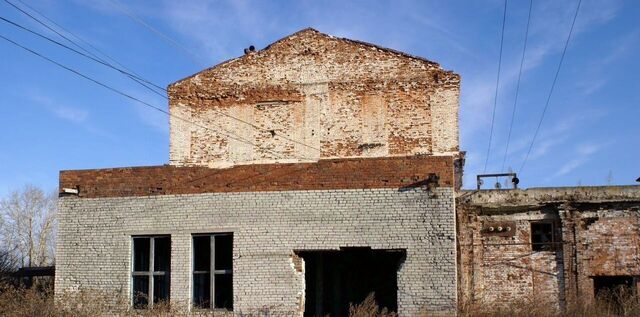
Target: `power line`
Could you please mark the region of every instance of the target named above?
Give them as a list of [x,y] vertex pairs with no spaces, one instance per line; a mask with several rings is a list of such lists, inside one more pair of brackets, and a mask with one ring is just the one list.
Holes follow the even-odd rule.
[[[21,29],[53,43],[91,60],[113,69],[129,77],[154,93],[168,100],[167,96],[159,93],[138,80],[138,77],[101,60],[95,58],[48,37],[12,21],[0,16],[0,20],[10,24]],[[254,124],[220,111],[214,109],[210,109],[216,113],[250,126],[255,129],[264,132],[268,132],[272,133],[274,137],[278,137],[290,141],[290,142],[302,145],[320,152],[319,148],[312,146],[300,141],[278,134],[273,130],[264,129]]]
[[138,77],[101,60],[74,49],[68,46],[42,34],[30,29],[10,20],[0,16],[0,20],[10,24],[23,30],[39,37],[64,48],[100,64],[113,69],[125,75],[156,94],[162,97],[166,97],[165,95],[158,92],[145,84],[145,80]]
[[[74,69],[64,65],[46,56],[16,42],[0,34],[0,38],[12,44],[57,66],[75,74],[100,86],[122,96],[137,102],[147,107],[165,114],[169,116],[194,125],[203,129],[211,131],[218,134],[222,134],[218,131],[217,131],[184,118],[174,115],[167,111],[161,108],[119,90],[115,88],[90,77]],[[256,147],[267,151],[281,158],[285,158],[281,154],[260,146],[250,141],[238,136],[234,135],[234,133],[225,129],[222,129],[227,137]],[[298,157],[304,159],[309,159],[305,157]]]
[[522,72],[527,46],[531,15],[532,10],[533,0],[530,1],[528,16],[526,28],[523,48],[521,60],[519,68],[518,77],[516,86],[516,90],[514,103],[509,128],[505,150],[503,159],[500,171],[504,171],[504,167],[506,162],[513,126],[516,111]]
[[[132,70],[128,68],[111,56],[77,35],[65,28],[48,17],[44,14],[28,4],[21,0],[17,0],[17,1],[42,17],[50,23],[54,25],[58,28],[85,44],[95,51],[114,63],[119,66],[123,69],[135,75],[140,79],[144,80],[141,75]],[[145,80],[145,82],[151,84],[164,92],[165,88]],[[92,56],[97,57],[93,53]]]
[[113,6],[123,13],[132,20],[146,28],[166,42],[175,47],[181,50],[187,54],[192,62],[198,67],[202,66],[200,61],[198,55],[193,52],[189,49],[175,40],[153,27],[127,9],[121,4],[115,0],[110,0]]
[[533,137],[524,160],[519,170],[518,174],[521,174],[527,162],[534,144],[537,137],[544,118],[549,105],[550,101],[552,95],[562,66],[571,37],[575,24],[581,5],[582,0],[578,0],[578,2],[571,26],[562,53],[552,84],[541,116]]
[[[90,56],[96,61],[106,66],[110,67],[119,71],[126,74],[132,79],[138,81],[142,81],[150,85],[155,87],[160,90],[164,93],[165,89],[141,77],[136,75],[132,72],[128,72],[118,68],[107,62],[91,52],[63,34],[59,32],[36,17],[25,11],[8,0],[3,0],[7,3],[20,12],[59,36],[75,46],[86,53],[86,54],[81,54],[88,58],[87,54]],[[42,37],[47,37],[21,26],[17,25],[16,23],[5,20],[6,21],[25,30]],[[68,47],[65,47],[72,50],[80,54],[79,52]],[[53,41],[49,37],[48,40]],[[57,43],[55,44],[61,45],[61,43]]]
[[504,0],[504,9],[503,13],[502,26],[500,46],[500,51],[499,56],[497,77],[496,81],[496,85],[492,115],[490,133],[487,151],[483,172],[486,172],[488,162],[490,154],[494,125],[498,96],[500,78],[502,55],[503,51],[504,35],[505,26],[507,9],[507,0]]

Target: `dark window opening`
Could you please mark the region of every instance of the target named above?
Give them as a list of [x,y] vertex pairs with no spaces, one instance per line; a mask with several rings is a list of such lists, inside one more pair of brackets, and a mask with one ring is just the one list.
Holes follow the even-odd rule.
[[[141,236],[137,237],[133,237],[133,257],[132,284],[132,304],[134,308],[139,309],[150,308],[156,303],[169,301],[170,295],[170,259],[171,241],[169,236]],[[152,299],[151,303],[148,299]]]
[[555,250],[554,231],[554,227],[553,223],[549,222],[540,222],[536,223],[531,223],[531,235],[532,251],[548,251]]
[[397,279],[397,272],[406,255],[406,250],[372,250],[368,248],[351,248],[340,251],[301,251],[297,253],[305,260],[305,276],[306,290],[305,311],[304,316],[349,316],[349,304],[359,304],[364,301],[369,294],[373,293],[376,302],[380,308],[386,308],[391,312],[397,312],[397,296],[398,292]]
[[233,311],[233,275],[232,271],[233,237],[233,233],[221,233],[219,234],[193,235],[193,303],[195,308],[204,309],[218,308]]
[[629,299],[633,299],[637,291],[636,288],[636,283],[637,279],[631,276],[599,276],[593,277],[594,285],[594,296],[601,301],[609,302],[616,313],[621,313],[625,303],[629,303]]

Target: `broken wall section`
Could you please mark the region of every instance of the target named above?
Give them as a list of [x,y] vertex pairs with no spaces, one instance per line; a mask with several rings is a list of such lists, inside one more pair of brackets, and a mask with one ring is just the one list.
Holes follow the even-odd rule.
[[625,277],[637,284],[640,273],[639,251],[640,231],[639,226],[640,186],[613,186],[609,187],[539,188],[524,190],[494,190],[461,192],[457,199],[458,261],[459,302],[460,306],[479,304],[505,305],[515,302],[532,299],[560,309],[569,301],[592,301],[597,291],[597,284],[614,277]]

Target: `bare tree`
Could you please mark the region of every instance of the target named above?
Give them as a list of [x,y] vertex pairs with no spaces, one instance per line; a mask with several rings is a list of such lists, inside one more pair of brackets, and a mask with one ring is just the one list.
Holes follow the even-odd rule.
[[23,189],[14,191],[5,198],[0,200],[0,244],[9,250],[9,256],[19,261],[22,266],[40,266],[54,264],[57,199],[55,194],[47,194],[39,188],[27,184]]
[[0,250],[0,292],[3,285],[12,281],[11,275],[16,269],[16,264],[14,259],[9,251],[2,249],[4,250]]

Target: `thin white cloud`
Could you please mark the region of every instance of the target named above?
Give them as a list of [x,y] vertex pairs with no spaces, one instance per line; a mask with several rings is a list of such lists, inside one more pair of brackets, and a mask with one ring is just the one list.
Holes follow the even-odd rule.
[[587,158],[581,157],[569,161],[560,167],[560,169],[555,173],[553,177],[557,177],[565,175],[573,171],[587,162]]
[[[147,126],[148,126],[161,133],[168,135],[169,131],[169,116],[166,114],[135,101],[130,102],[134,109],[134,111],[140,121]],[[167,100],[147,92],[139,92],[132,94],[138,97],[138,98],[162,109],[166,109],[168,104]]]
[[33,102],[46,110],[51,114],[59,119],[78,126],[90,133],[112,140],[116,139],[114,135],[97,127],[90,122],[90,111],[76,107],[68,106],[64,103],[54,99],[39,91],[27,91],[24,95]]
[[575,83],[575,89],[585,95],[590,95],[596,93],[611,81],[610,68],[615,66],[616,63],[624,62],[626,58],[633,56],[632,52],[637,45],[640,38],[640,30],[636,29],[619,36],[606,46],[606,54],[594,54],[587,68],[585,68],[584,73]]
[[[531,24],[529,44],[526,54],[523,69],[523,78],[526,78],[526,73],[539,67],[545,63],[549,57],[553,57],[561,51],[566,40],[573,14],[575,13],[575,4],[558,1],[547,1],[534,3],[534,12]],[[485,129],[489,127],[495,89],[496,65],[488,64],[486,68],[472,78],[464,80],[461,95],[462,122],[461,126],[463,138],[473,139],[479,129]],[[613,19],[620,8],[620,1],[598,1],[594,0],[584,2],[577,20],[570,45],[578,39],[581,34]],[[506,92],[510,94],[516,83],[520,55],[503,60],[499,98],[504,98]]]
[[579,145],[576,149],[579,155],[586,156],[591,155],[602,149],[605,145],[606,144],[589,143],[591,144],[585,144]]
[[32,101],[42,106],[49,112],[58,118],[73,123],[78,124],[85,123],[89,118],[89,112],[83,109],[63,105],[44,95],[36,92],[32,92],[27,95]]
[[572,172],[586,163],[591,160],[593,155],[598,152],[602,150],[610,144],[610,142],[603,143],[587,143],[578,145],[575,149],[576,153],[576,157],[570,160],[561,166],[558,170],[551,178],[554,178],[568,174]]
[[53,109],[53,113],[58,117],[65,120],[76,123],[82,123],[87,121],[89,114],[87,111],[69,107],[63,106],[57,106]]

